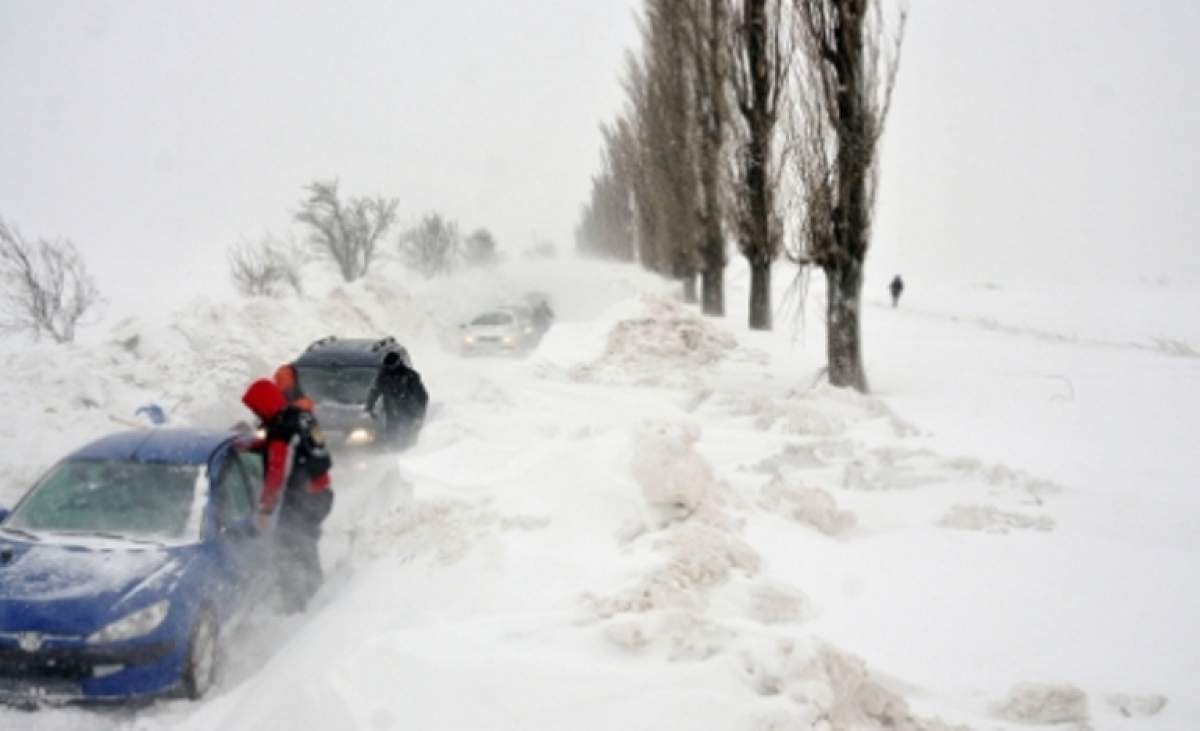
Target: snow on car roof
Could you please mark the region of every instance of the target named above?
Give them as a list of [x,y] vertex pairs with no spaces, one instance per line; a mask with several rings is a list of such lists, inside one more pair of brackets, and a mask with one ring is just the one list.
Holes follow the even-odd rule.
[[124,431],[108,435],[90,443],[70,454],[67,459],[154,462],[184,464],[205,464],[216,450],[239,435],[232,432],[182,428],[135,430]]

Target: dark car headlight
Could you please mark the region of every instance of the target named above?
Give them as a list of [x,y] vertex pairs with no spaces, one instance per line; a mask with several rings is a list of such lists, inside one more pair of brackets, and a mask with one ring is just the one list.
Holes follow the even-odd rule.
[[159,627],[167,616],[170,606],[170,601],[165,599],[133,612],[109,624],[100,630],[88,636],[86,642],[91,643],[101,643],[116,642],[132,639],[143,636],[152,632]]

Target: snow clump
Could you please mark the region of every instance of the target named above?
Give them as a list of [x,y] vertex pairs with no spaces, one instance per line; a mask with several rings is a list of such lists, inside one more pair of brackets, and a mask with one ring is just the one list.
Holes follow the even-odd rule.
[[694,449],[701,435],[699,427],[689,424],[651,423],[642,427],[634,437],[635,442],[631,468],[636,481],[641,488],[646,501],[662,524],[684,520],[696,512],[715,488],[715,480],[711,464]]
[[993,708],[994,714],[999,718],[1020,723],[1040,724],[1084,723],[1089,717],[1086,693],[1076,687],[1068,684],[1021,683],[1012,688],[1007,699]]
[[826,535],[835,536],[845,534],[856,525],[856,517],[852,512],[839,509],[836,500],[826,491],[820,488],[789,485],[781,475],[775,475],[762,490],[759,501],[760,506],[774,513],[782,514],[791,519],[811,526]]

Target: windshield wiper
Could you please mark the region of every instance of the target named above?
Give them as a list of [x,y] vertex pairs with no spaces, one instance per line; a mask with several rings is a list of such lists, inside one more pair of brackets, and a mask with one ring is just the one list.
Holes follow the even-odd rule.
[[14,528],[6,525],[0,525],[0,530],[11,533],[36,542],[41,540],[39,537],[32,533],[18,528]]

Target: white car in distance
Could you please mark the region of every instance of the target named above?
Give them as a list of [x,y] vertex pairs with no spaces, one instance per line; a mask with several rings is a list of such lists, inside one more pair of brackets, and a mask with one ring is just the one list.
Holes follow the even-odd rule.
[[461,334],[460,345],[463,355],[490,354],[523,354],[535,345],[539,334],[533,324],[530,313],[523,308],[511,307],[501,307],[482,313],[469,322],[460,326]]

